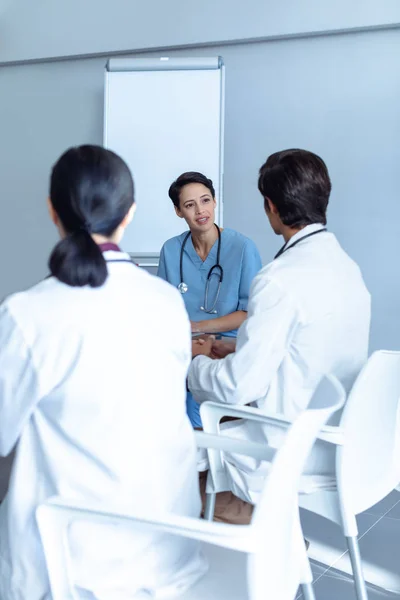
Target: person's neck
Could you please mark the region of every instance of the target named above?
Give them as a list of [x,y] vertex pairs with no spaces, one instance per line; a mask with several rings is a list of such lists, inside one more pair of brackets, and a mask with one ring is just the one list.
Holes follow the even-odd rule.
[[283,236],[285,243],[288,243],[290,239],[305,227],[303,224],[303,226],[295,227],[291,227],[284,225],[282,225],[282,229],[281,233]]
[[217,228],[214,224],[208,231],[204,232],[192,232],[192,241],[194,248],[196,252],[203,261],[205,261],[218,236],[218,232]]
[[107,237],[100,234],[95,233],[91,235],[93,239],[98,245],[105,244],[109,244],[107,243],[118,245],[120,241],[120,237],[122,237],[115,234],[111,235],[113,236]]

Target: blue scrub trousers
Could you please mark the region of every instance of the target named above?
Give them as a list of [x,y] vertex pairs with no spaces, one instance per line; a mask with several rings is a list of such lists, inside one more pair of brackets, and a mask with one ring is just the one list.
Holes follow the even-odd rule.
[[[200,404],[196,402],[189,390],[187,393],[186,402],[187,413],[193,428],[198,428],[202,429],[203,427],[200,415]],[[230,336],[225,336],[220,334],[216,334],[214,338],[219,340],[224,339],[230,339],[228,340],[236,339],[236,337]]]
[[196,402],[191,393],[187,392],[186,402],[187,412],[193,428],[202,428],[202,423],[200,415],[200,404]]

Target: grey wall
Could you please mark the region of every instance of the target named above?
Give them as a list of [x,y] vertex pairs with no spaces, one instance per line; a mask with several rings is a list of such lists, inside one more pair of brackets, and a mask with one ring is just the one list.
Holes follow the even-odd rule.
[[317,0],[246,0],[168,0],[70,0],[6,0],[10,6],[0,20],[0,62],[42,58],[155,48],[259,38],[386,25],[400,23],[400,4],[398,0],[336,0],[332,2]]
[[[178,52],[182,54],[223,55],[226,65],[225,219],[225,225],[240,230],[257,241],[265,262],[272,257],[280,242],[269,230],[256,185],[258,168],[269,153],[285,147],[302,146],[320,153],[327,161],[333,180],[333,191],[328,224],[337,234],[344,247],[360,264],[373,297],[372,347],[400,348],[400,285],[397,267],[400,210],[397,170],[400,163],[400,120],[399,116],[400,78],[397,61],[400,49],[400,30],[383,31],[225,46]],[[84,142],[100,143],[102,138],[103,59],[98,58],[1,68],[0,73],[0,189],[2,225],[0,240],[0,296],[30,284],[46,273],[45,262],[56,235],[44,215],[49,166],[68,145]]]
[[56,235],[47,218],[45,201],[47,196],[50,166],[68,146],[85,142],[102,143],[103,93],[103,72],[104,60],[97,61],[81,61],[0,68],[0,220],[1,225],[0,246],[0,298],[12,291],[26,287],[47,274],[46,264],[49,251],[56,239]]

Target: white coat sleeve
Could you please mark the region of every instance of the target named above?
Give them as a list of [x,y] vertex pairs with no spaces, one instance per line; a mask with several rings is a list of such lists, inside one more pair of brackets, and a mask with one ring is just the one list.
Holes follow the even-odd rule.
[[193,359],[189,372],[188,386],[196,401],[200,403],[209,400],[223,403],[238,404],[247,404],[266,396],[272,377],[277,371],[288,348],[299,319],[298,312],[291,298],[276,282],[269,280],[261,273],[255,278],[250,293],[247,318],[239,329],[237,340],[236,352],[216,361],[202,355]]
[[4,304],[0,308],[0,456],[6,456],[10,453],[18,439],[25,424],[31,415],[39,399],[39,385],[36,372],[33,365],[30,350],[25,341],[22,332]]

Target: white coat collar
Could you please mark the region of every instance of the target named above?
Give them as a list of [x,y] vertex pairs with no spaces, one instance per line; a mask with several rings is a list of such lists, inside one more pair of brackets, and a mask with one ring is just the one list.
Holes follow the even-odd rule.
[[129,254],[122,251],[112,250],[107,250],[103,252],[104,257],[106,261],[114,261],[112,262],[119,261],[124,261],[124,262],[128,260],[131,261],[131,258]]
[[276,259],[283,255],[284,253],[303,239],[308,238],[314,234],[320,231],[324,231],[327,229],[323,224],[317,223],[309,225],[306,226],[290,238],[289,241],[284,244],[275,256],[274,259]]
[[321,229],[325,229],[325,225],[324,225],[320,223],[315,223],[308,225],[303,228],[290,238],[288,242],[286,247],[288,248],[295,242],[303,237]]
[[287,243],[286,248],[287,249],[289,249],[292,244],[306,236],[310,234],[325,228],[325,225],[324,225],[320,223],[315,223],[306,226],[299,231],[291,237]]

